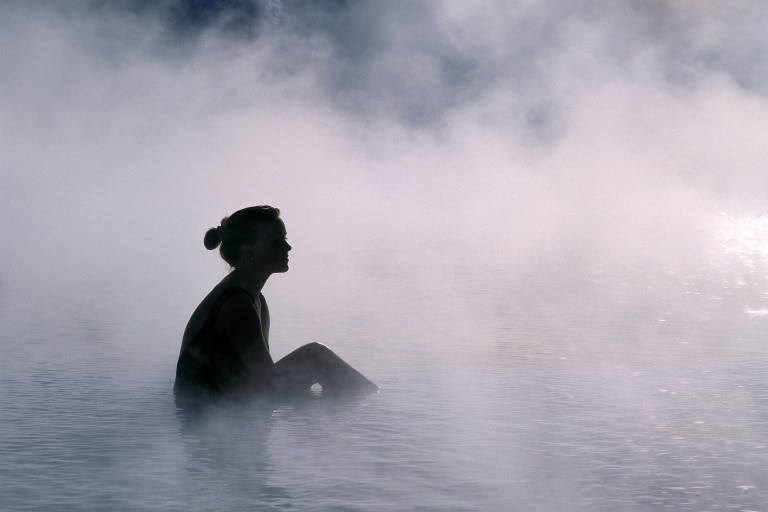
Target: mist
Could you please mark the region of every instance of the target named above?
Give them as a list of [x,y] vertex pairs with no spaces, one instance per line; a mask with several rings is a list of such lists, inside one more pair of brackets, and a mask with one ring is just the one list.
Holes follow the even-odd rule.
[[[759,218],[766,200],[765,135],[768,131],[768,57],[764,32],[768,9],[760,2],[581,1],[567,3],[540,1],[451,3],[435,2],[108,2],[5,2],[1,8],[0,109],[0,209],[5,246],[0,264],[0,293],[34,309],[42,297],[54,311],[97,311],[129,324],[148,318],[167,319],[165,339],[172,340],[199,299],[228,269],[202,246],[202,234],[225,215],[250,204],[271,204],[282,209],[293,248],[290,273],[267,285],[270,302],[285,317],[329,314],[334,300],[356,302],[362,286],[385,286],[389,277],[412,280],[413,288],[394,287],[389,298],[403,300],[403,311],[430,311],[453,286],[452,275],[470,270],[483,277],[478,286],[527,280],[530,296],[561,297],[594,285],[589,276],[699,271],[720,249],[723,219]],[[420,295],[419,282],[440,293]]]
[[[660,510],[762,509],[767,500],[765,323],[768,318],[768,172],[768,3],[742,0],[482,0],[473,2],[332,0],[74,0],[0,1],[0,348],[1,409],[0,491],[7,509],[149,510]],[[321,392],[288,404],[251,404],[195,421],[174,405],[172,387],[182,334],[192,310],[230,268],[202,243],[205,231],[239,208],[260,204],[280,207],[292,247],[289,272],[271,277],[264,290],[271,316],[270,353],[277,360],[304,343],[322,341],[378,385],[382,392],[357,400],[336,400]]]

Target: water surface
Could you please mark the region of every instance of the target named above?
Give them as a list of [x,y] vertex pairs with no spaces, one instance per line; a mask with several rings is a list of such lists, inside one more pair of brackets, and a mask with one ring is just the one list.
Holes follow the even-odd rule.
[[752,286],[703,274],[648,276],[595,273],[582,275],[582,286],[546,286],[540,277],[505,275],[487,268],[425,277],[414,287],[413,275],[398,277],[368,268],[348,278],[376,291],[380,301],[333,300],[302,321],[288,322],[284,313],[275,314],[283,324],[273,335],[273,349],[278,356],[295,347],[288,340],[303,337],[309,327],[328,334],[328,343],[382,386],[380,394],[355,400],[328,399],[319,394],[291,404],[272,406],[258,402],[191,418],[175,408],[171,392],[178,343],[173,328],[155,321],[119,323],[94,305],[60,305],[58,314],[35,316],[30,302],[2,296],[2,363],[0,490],[6,510],[288,510],[306,511],[479,510],[764,510],[768,499],[768,375],[761,299]]

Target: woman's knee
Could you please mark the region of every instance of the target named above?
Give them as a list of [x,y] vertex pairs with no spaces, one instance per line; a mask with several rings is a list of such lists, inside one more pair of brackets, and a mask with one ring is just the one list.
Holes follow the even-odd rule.
[[332,352],[327,346],[321,343],[317,342],[312,342],[302,346],[300,350],[307,352],[320,355],[321,354],[327,354]]

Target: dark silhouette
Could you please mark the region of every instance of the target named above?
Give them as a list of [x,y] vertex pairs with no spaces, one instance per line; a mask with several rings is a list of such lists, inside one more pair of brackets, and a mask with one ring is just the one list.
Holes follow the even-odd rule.
[[233,269],[205,298],[193,313],[185,330],[176,372],[174,391],[178,400],[196,400],[223,397],[284,396],[308,391],[313,384],[320,384],[323,394],[355,394],[376,392],[378,387],[321,343],[311,343],[303,346],[274,363],[269,350],[269,310],[261,291],[270,274],[287,272],[288,268],[288,254],[291,248],[286,239],[286,231],[278,209],[268,206],[257,206],[243,209],[222,220],[220,227],[208,229],[203,242],[210,251],[218,246],[222,257]]

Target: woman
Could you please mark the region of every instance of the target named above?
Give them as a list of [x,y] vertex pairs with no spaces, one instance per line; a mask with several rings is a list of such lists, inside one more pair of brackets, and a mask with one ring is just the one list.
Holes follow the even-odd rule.
[[347,393],[374,392],[379,388],[322,344],[312,343],[303,346],[274,363],[269,351],[269,311],[261,291],[270,274],[288,271],[288,254],[291,248],[286,239],[286,231],[277,209],[269,206],[256,206],[243,209],[222,220],[220,227],[208,229],[204,239],[205,247],[210,250],[220,246],[221,257],[232,267],[231,271],[206,297],[194,312],[185,330],[178,362],[174,390],[177,398],[213,398],[227,396],[239,396],[270,392],[291,393],[307,390],[317,382],[321,385],[324,393]]

